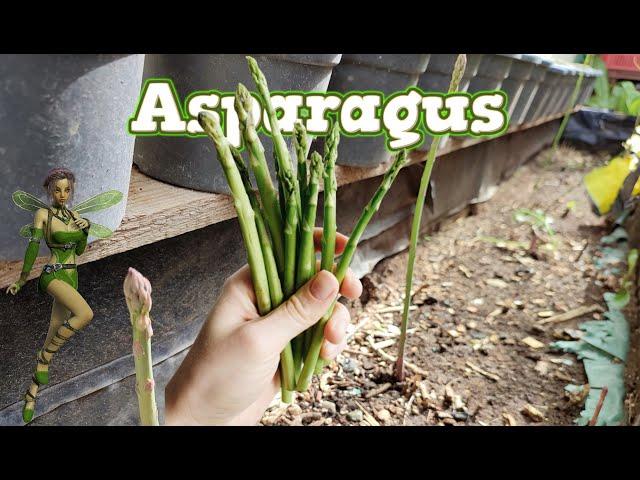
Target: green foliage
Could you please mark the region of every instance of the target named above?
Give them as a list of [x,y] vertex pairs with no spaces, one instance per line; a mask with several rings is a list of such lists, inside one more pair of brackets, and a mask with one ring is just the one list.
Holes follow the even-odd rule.
[[539,209],[533,210],[525,208],[519,208],[514,213],[514,218],[517,222],[530,224],[533,228],[544,232],[551,237],[555,235],[555,232],[552,227],[553,218],[545,213],[544,211]]
[[603,76],[596,79],[593,95],[587,104],[589,106],[608,109],[628,115],[635,116],[640,115],[640,93],[632,82],[628,81],[624,81],[618,82],[610,88],[606,67],[600,57],[596,57],[593,67],[603,71]]

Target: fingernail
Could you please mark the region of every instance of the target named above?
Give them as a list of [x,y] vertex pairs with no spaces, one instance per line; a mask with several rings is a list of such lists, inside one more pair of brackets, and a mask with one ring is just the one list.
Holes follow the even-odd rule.
[[337,293],[337,279],[333,275],[328,272],[323,270],[317,274],[310,287],[311,294],[318,300],[325,300]]

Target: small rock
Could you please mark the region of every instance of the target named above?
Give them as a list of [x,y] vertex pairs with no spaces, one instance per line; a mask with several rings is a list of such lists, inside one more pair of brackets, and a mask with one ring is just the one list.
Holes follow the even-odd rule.
[[344,372],[350,373],[354,371],[355,370],[357,366],[357,361],[349,357],[345,357],[341,363]]
[[541,306],[545,306],[547,301],[544,299],[536,298],[531,300],[531,302],[535,305]]
[[546,332],[546,328],[542,326],[537,324],[533,324],[531,327],[531,331],[532,333],[541,334],[545,334]]
[[537,313],[538,317],[543,318],[548,318],[556,314],[554,313],[556,312],[549,310],[545,311],[542,311]]
[[453,418],[451,414],[449,412],[445,411],[438,411],[437,413],[436,411],[436,416],[440,419],[451,419]]
[[540,375],[545,376],[547,375],[549,371],[550,365],[549,363],[543,360],[539,360],[534,368]]
[[484,303],[484,299],[482,298],[474,298],[471,303],[474,305],[479,306],[483,305]]
[[475,321],[469,321],[468,323],[467,321],[467,326],[469,329],[473,329],[477,328],[477,322]]
[[456,424],[456,420],[453,418],[446,418],[441,422],[445,425],[454,425]]
[[452,308],[448,308],[447,311],[450,315],[455,315],[456,313],[456,311]]
[[451,330],[447,330],[447,332],[450,336],[454,338],[459,337],[460,333],[456,330],[452,329]]
[[287,408],[287,413],[293,416],[297,416],[301,414],[302,412],[302,410],[300,406],[296,404],[293,404],[288,407]]
[[534,349],[538,349],[546,347],[545,346],[545,344],[537,340],[532,337],[527,337],[523,339],[522,338],[522,343]]
[[456,330],[461,333],[465,333],[466,332],[466,328],[463,324],[456,326]]
[[328,410],[332,415],[335,415],[337,410],[336,407],[335,403],[330,401],[325,400],[321,402],[321,408]]
[[465,421],[467,420],[469,416],[466,412],[462,411],[457,411],[453,413],[453,418],[456,420],[461,421]]
[[385,423],[387,423],[391,420],[391,416],[390,412],[386,409],[383,409],[376,411],[376,417],[381,421]]
[[478,312],[478,308],[474,306],[470,305],[466,307],[466,310],[471,313],[476,313]]
[[520,310],[524,309],[525,307],[524,301],[517,299],[512,302],[514,307],[515,307]]
[[494,278],[490,279],[486,279],[485,282],[487,285],[502,289],[507,288],[508,284],[502,280]]
[[362,411],[358,409],[359,410],[354,410],[346,414],[349,421],[356,422],[361,422],[363,419],[363,413]]

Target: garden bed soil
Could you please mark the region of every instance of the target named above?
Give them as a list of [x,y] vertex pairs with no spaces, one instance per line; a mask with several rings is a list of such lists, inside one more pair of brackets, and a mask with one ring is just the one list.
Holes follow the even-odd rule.
[[[407,376],[400,384],[393,377],[393,360],[396,356],[408,252],[404,251],[379,263],[373,272],[364,278],[365,292],[359,300],[347,303],[353,316],[348,347],[305,394],[298,394],[294,405],[273,403],[260,422],[265,425],[572,425],[582,409],[583,399],[566,395],[565,384],[586,384],[583,366],[574,355],[551,350],[547,344],[560,339],[570,340],[582,321],[602,318],[599,310],[562,323],[540,324],[543,319],[584,306],[603,305],[602,294],[617,288],[617,279],[605,277],[592,265],[599,239],[608,231],[604,220],[593,213],[581,179],[585,172],[606,160],[606,154],[591,154],[562,147],[550,163],[548,150],[542,152],[503,183],[490,201],[472,206],[456,218],[428,227],[418,246],[414,282],[414,302],[418,307],[412,311],[406,350]],[[532,247],[533,230],[529,224],[516,222],[514,213],[517,208],[540,209],[553,218],[554,236],[541,235]],[[638,368],[627,368],[627,407],[632,423],[638,414]],[[625,311],[632,327],[631,341],[639,344],[636,300]],[[639,361],[638,349],[632,346],[628,364]],[[556,242],[555,250],[545,250],[544,242]]]

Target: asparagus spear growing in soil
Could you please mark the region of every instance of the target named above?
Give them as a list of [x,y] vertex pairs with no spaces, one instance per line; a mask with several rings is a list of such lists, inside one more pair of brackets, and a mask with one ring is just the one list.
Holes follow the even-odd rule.
[[265,220],[270,232],[279,273],[284,271],[284,248],[283,221],[278,200],[278,195],[273,185],[264,153],[264,149],[255,129],[255,125],[252,115],[252,98],[245,85],[239,84],[237,88],[235,99],[235,109],[238,115],[241,133],[248,151],[250,165],[255,177],[265,214]]
[[[274,309],[281,304],[284,298],[276,263],[271,244],[256,194],[252,187],[248,171],[238,150],[232,147],[230,148],[241,176],[246,191],[255,215],[257,229],[259,237],[267,274],[272,308]],[[291,399],[291,392],[295,387],[294,366],[291,345],[289,342],[280,356],[282,399],[285,403],[290,403]]]
[[[404,359],[406,336],[408,325],[409,308],[411,300],[411,293],[413,281],[413,271],[415,262],[417,242],[424,205],[427,191],[438,148],[442,137],[439,136],[434,138],[429,150],[426,162],[422,176],[415,208],[411,231],[410,246],[406,276],[405,294],[401,333],[398,350],[398,354],[395,366],[395,376],[398,381],[402,381],[405,375],[404,368]],[[453,71],[449,89],[449,93],[456,92],[466,67],[466,55],[460,53],[456,60]]]
[[322,174],[322,157],[315,151],[311,156],[311,175],[309,179],[308,192],[307,200],[304,211],[303,222],[301,228],[300,244],[296,276],[296,289],[298,289],[313,277],[315,273],[316,263],[314,253],[315,249],[313,235],[315,226],[320,178]]
[[230,149],[230,145],[223,133],[218,120],[214,116],[202,111],[198,116],[199,123],[205,131],[213,140],[228,183],[232,192],[235,207],[247,254],[254,290],[256,294],[258,310],[261,315],[268,313],[272,307],[266,270],[255,220],[255,215]]
[[[403,149],[395,158],[391,166],[384,176],[383,180],[371,199],[364,209],[348,240],[335,272],[336,279],[341,284],[355,253],[359,240],[371,219],[378,209],[384,197],[389,190],[394,180],[401,169],[407,162],[407,151]],[[336,299],[328,311],[315,326],[311,345],[306,356],[303,369],[296,385],[296,390],[301,391],[307,390],[314,372],[324,338],[324,329],[333,312]]]
[[153,374],[153,366],[151,352],[151,337],[153,333],[149,314],[152,304],[150,282],[135,269],[129,268],[123,287],[125,298],[130,315],[133,334],[133,353],[136,376],[136,391],[138,400],[140,420],[143,426],[159,426],[155,394],[155,384]]
[[[337,158],[337,151],[340,139],[338,123],[333,124],[326,141],[324,180],[324,207],[322,244],[321,265],[321,269],[332,272],[334,263],[336,235],[337,228],[336,223],[336,201],[337,183],[335,171],[335,166]],[[318,358],[315,370],[315,374],[320,374],[325,364],[324,359]]]
[[[259,92],[263,99],[265,108],[267,112],[271,129],[271,133],[274,145],[274,151],[279,169],[286,178],[291,174],[293,189],[296,199],[298,219],[302,219],[302,206],[299,187],[297,178],[293,174],[291,160],[287,146],[279,126],[276,112],[272,104],[267,82],[263,73],[260,69],[254,57],[246,56],[250,71]],[[285,190],[285,200],[288,202],[287,192]]]

